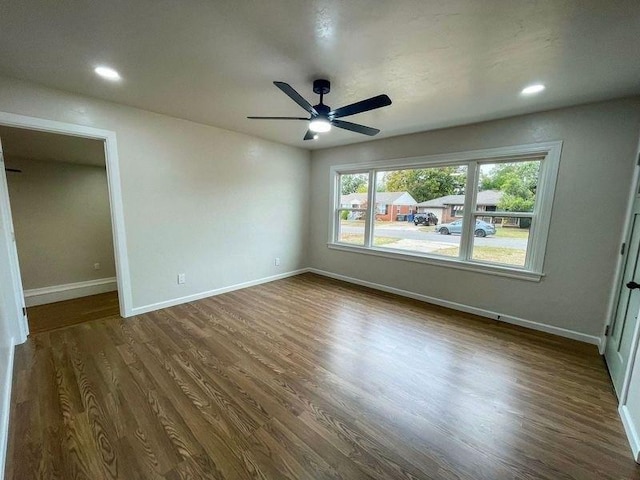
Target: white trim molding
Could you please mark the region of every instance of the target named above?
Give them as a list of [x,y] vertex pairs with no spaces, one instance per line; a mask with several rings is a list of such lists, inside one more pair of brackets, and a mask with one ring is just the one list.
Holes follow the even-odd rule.
[[2,383],[0,383],[0,473],[0,478],[4,478],[4,474],[8,447],[10,407],[11,393],[13,370],[15,343],[14,338],[10,338],[8,346],[0,347],[0,365],[2,369],[6,368],[6,374],[0,370],[0,379],[2,379]]
[[[386,256],[392,258],[437,264],[445,267],[460,268],[464,266],[483,273],[539,281],[543,275],[545,253],[563,141],[537,143],[416,157],[391,159],[331,166],[329,170],[329,183],[331,204],[329,210],[328,248],[347,249],[352,252]],[[390,246],[377,247],[373,244],[375,217],[376,189],[368,188],[367,208],[363,210],[365,215],[364,240],[362,245],[357,246],[339,241],[340,214],[344,210],[340,202],[341,194],[339,184],[341,175],[357,174],[368,175],[368,185],[375,185],[378,174],[389,170],[448,167],[446,166],[465,166],[467,170],[465,177],[465,197],[463,230],[460,237],[459,255],[455,258],[407,250],[397,251]],[[535,207],[532,212],[487,212],[476,209],[480,169],[482,165],[523,161],[540,161]],[[473,218],[478,216],[503,217],[527,217],[531,219],[531,225],[524,267],[503,265],[473,259]]]
[[115,277],[106,278],[87,281],[52,286],[27,290],[24,291],[25,303],[27,307],[73,299],[117,290],[117,281]]
[[545,275],[541,273],[530,272],[525,270],[498,265],[489,265],[485,263],[470,261],[462,261],[456,258],[438,258],[432,255],[425,255],[418,252],[408,252],[405,250],[396,250],[389,248],[371,247],[367,247],[356,245],[333,243],[328,243],[327,247],[331,249],[389,258],[404,261],[429,264],[439,266],[480,273],[488,273],[494,275],[534,282],[539,282]]
[[544,332],[599,346],[601,339],[597,336],[588,335],[580,332],[507,315],[467,305],[388,286],[313,268],[308,268],[309,272],[354,284],[363,286],[436,305],[467,313],[469,313],[499,321],[535,330]]
[[624,429],[630,444],[634,460],[638,463],[640,463],[640,435],[626,405],[620,405],[618,411],[623,424]]
[[0,295],[6,299],[2,306],[0,314],[5,317],[8,323],[8,335],[18,339],[20,343],[26,341],[29,332],[28,325],[24,315],[24,306],[22,284],[12,217],[9,201],[9,194],[1,138],[0,141],[0,248],[3,254],[4,260],[0,266],[0,271],[9,272],[9,281],[3,281],[0,285]]
[[619,406],[618,411],[621,419],[636,462],[640,463],[640,433],[632,414],[628,407],[629,401],[629,396],[632,380],[635,374],[637,377],[640,373],[636,371],[638,367],[636,361],[640,344],[640,322],[636,322],[635,328],[632,338],[632,343],[630,347],[630,353],[624,374],[624,378],[622,387],[619,393]]
[[[120,313],[124,318],[132,315],[132,292],[127,247],[122,194],[116,133],[110,130],[106,130],[93,127],[4,112],[0,112],[0,125],[99,140],[104,142],[106,168],[107,176],[116,267],[116,275],[119,295]],[[23,319],[20,326],[24,334],[24,338],[18,340],[25,341],[28,330],[27,322]],[[22,310],[22,305],[18,305],[18,311]]]
[[132,314],[137,315],[194,301],[209,297],[218,295],[278,280],[298,275],[309,272],[309,268],[304,268],[280,274],[228,286],[202,292],[161,302],[133,308]]

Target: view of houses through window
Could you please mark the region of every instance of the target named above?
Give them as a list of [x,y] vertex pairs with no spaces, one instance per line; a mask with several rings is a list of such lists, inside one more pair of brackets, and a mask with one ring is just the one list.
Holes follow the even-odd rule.
[[[339,200],[336,242],[445,257],[465,257],[470,260],[519,267],[525,267],[534,212],[541,159],[486,163],[478,162],[474,165],[477,182],[473,190],[475,196],[468,205],[472,214],[464,216],[469,164],[351,173],[339,174]],[[375,180],[375,205],[371,218],[373,225],[370,236],[366,235],[370,177]],[[460,252],[465,218],[474,220],[472,238],[465,254]]]
[[364,245],[365,216],[368,202],[368,173],[352,173],[340,175],[340,189],[341,193],[338,215],[340,220],[337,235],[337,241],[345,243],[359,245]]

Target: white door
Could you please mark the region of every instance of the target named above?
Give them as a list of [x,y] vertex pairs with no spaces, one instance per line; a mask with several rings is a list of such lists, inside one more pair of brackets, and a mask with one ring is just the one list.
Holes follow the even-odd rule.
[[619,287],[618,299],[616,311],[613,321],[609,326],[605,353],[605,357],[615,389],[619,397],[622,393],[625,371],[629,362],[633,337],[640,312],[640,194],[637,190],[630,221],[630,232],[626,252],[622,281]]
[[0,287],[7,293],[6,297],[15,300],[11,304],[6,306],[9,318],[21,319],[18,328],[25,339],[28,332],[28,327],[21,279],[16,245],[10,206],[4,159],[1,138],[0,141],[0,249],[3,249],[0,253],[0,266],[3,271]]

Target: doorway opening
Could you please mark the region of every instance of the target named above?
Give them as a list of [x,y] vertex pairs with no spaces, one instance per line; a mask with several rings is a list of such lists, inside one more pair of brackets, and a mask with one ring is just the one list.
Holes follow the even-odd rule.
[[4,126],[0,126],[0,138],[2,142],[8,191],[24,297],[30,333],[37,333],[119,314],[114,251],[105,157],[103,141]]
[[131,316],[131,294],[115,133],[111,131],[0,112],[0,139],[4,145],[2,151],[3,167],[0,171],[0,248],[5,254],[0,260],[0,269],[5,271],[0,293],[15,301],[3,306],[3,313],[15,321],[9,332],[14,344],[23,343],[29,334],[114,315]]

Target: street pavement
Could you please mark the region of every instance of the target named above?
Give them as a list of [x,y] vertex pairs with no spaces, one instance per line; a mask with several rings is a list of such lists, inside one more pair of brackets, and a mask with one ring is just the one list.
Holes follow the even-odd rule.
[[[409,222],[405,223],[395,223],[383,226],[377,225],[374,231],[374,236],[379,237],[398,238],[400,242],[395,242],[392,244],[385,244],[389,247],[405,249],[413,249],[426,252],[448,247],[460,245],[460,235],[442,235],[436,232],[434,226],[415,226]],[[474,244],[477,246],[490,246],[523,250],[527,250],[527,239],[511,238],[504,238],[493,236],[482,237],[474,237]],[[364,234],[364,226],[341,226],[341,232],[347,234]],[[427,232],[420,231],[427,228]]]

